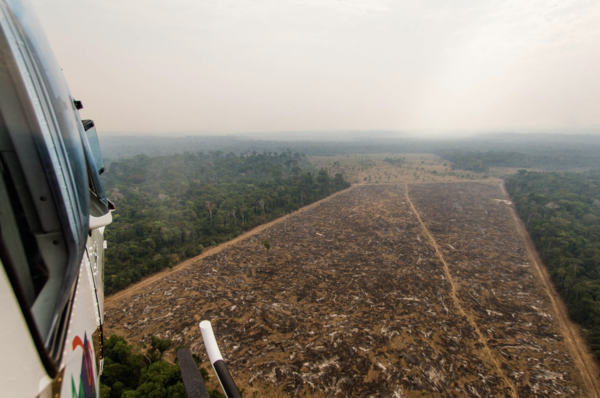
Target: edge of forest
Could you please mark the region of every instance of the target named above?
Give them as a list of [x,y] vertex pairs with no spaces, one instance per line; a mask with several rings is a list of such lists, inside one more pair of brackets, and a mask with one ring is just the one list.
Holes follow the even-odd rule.
[[[582,334],[578,325],[572,321],[568,315],[566,304],[556,290],[554,285],[525,226],[516,212],[515,208],[511,206],[510,210],[518,233],[523,239],[529,254],[534,264],[558,318],[561,330],[573,355],[573,359],[582,376],[590,397],[600,398],[600,367]],[[259,233],[272,226],[298,214],[316,207],[325,202],[341,194],[362,185],[377,185],[379,184],[353,184],[348,188],[334,193],[320,200],[300,208],[296,211],[288,214],[244,232],[236,237],[230,240],[206,249],[199,255],[188,259],[176,265],[172,269],[166,268],[154,274],[148,276],[118,292],[105,297],[105,306],[125,299],[139,293],[143,289],[160,279],[192,265],[203,258],[216,254],[228,247],[242,240]],[[512,198],[506,189],[503,179],[488,179],[480,182],[489,184],[497,182],[505,195],[512,200]]]
[[[558,319],[559,324],[567,343],[571,350],[573,355],[573,359],[580,371],[587,388],[588,392],[597,398],[600,397],[600,368],[586,341],[581,333],[580,327],[570,319],[565,302],[557,291],[545,265],[542,261],[537,249],[522,220],[518,215],[514,206],[510,206],[510,210],[513,218],[516,224],[517,230],[524,240],[526,247],[539,275],[542,282],[547,291],[548,295]],[[514,202],[514,201],[506,189],[504,180],[501,180],[500,186],[504,194]]]
[[166,268],[158,272],[145,277],[140,280],[113,294],[105,297],[105,306],[115,301],[118,301],[138,293],[143,288],[155,282],[156,280],[161,279],[190,265],[203,258],[218,253],[229,246],[238,242],[250,236],[257,234],[270,227],[300,213],[316,207],[325,202],[343,193],[355,188],[360,184],[354,184],[347,188],[336,192],[322,199],[300,208],[296,211],[287,214],[269,222],[262,224],[244,232],[233,239],[227,241],[206,249],[199,255],[188,259],[174,266],[172,269]]

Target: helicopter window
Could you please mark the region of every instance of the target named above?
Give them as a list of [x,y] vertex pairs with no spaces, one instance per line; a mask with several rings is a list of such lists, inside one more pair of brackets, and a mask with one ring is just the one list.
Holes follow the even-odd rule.
[[[24,296],[28,305],[33,305],[38,293],[34,286],[34,276],[30,272],[25,249],[20,238],[21,232],[18,226],[18,219],[22,218],[17,215],[13,210],[11,204],[10,196],[15,196],[10,194],[4,181],[5,178],[4,173],[0,173],[0,238],[2,246],[2,257],[3,262],[10,261],[14,268],[15,276],[19,281],[21,292]],[[3,171],[6,168],[2,167]]]
[[82,139],[87,166],[89,186],[90,196],[90,215],[93,217],[101,217],[107,214],[111,208],[112,204],[107,200],[100,178],[100,174],[104,171],[104,167],[94,122],[90,120],[83,120],[82,122],[85,134],[82,134]]
[[93,121],[89,120],[82,120],[83,123],[88,142],[90,146],[91,153],[95,167],[96,171],[101,175],[104,171],[104,166],[98,138],[95,126]]
[[[74,109],[68,106],[70,97],[57,64],[47,63],[48,57],[31,55],[46,53],[47,49],[38,41],[21,39],[22,30],[17,29],[12,15],[0,19],[0,85],[2,92],[0,99],[0,256],[42,361],[49,375],[53,376],[58,371],[74,291],[87,238],[90,202],[86,169],[86,158],[82,144],[84,131],[78,128]],[[0,15],[5,17],[4,9],[0,8]]]

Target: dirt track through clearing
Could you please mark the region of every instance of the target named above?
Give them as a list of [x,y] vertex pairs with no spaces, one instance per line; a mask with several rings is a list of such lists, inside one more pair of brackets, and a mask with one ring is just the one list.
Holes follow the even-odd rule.
[[309,205],[302,207],[297,211],[278,218],[274,220],[256,227],[243,233],[235,238],[213,247],[206,250],[201,254],[195,257],[189,259],[175,266],[171,269],[166,269],[143,279],[135,283],[116,293],[105,298],[105,307],[113,302],[117,302],[125,298],[130,297],[138,293],[151,284],[172,274],[188,267],[199,260],[218,253],[224,249],[250,236],[255,235],[271,227],[276,224],[286,221],[290,216],[301,213],[318,206],[323,203],[345,192],[347,192],[359,186],[360,185],[352,185],[351,187],[333,194]]
[[[123,298],[130,297],[138,293],[151,284],[193,264],[197,261],[204,258],[220,252],[224,249],[246,238],[257,234],[272,226],[285,221],[292,215],[301,213],[317,206],[343,193],[354,189],[360,186],[371,185],[379,185],[375,184],[361,183],[352,185],[351,187],[333,194],[309,205],[302,207],[297,211],[278,218],[274,220],[256,227],[243,233],[235,238],[203,251],[203,253],[195,257],[186,260],[170,269],[162,270],[128,286],[122,290],[109,296],[105,296],[105,305],[122,300]],[[491,183],[491,180],[481,182]]]
[[511,391],[511,396],[516,398],[518,395],[515,386],[507,377],[500,364],[497,359],[491,351],[484,336],[482,334],[473,316],[465,311],[458,296],[456,285],[453,278],[450,273],[448,265],[434,238],[429,231],[429,230],[422,220],[419,213],[410,198],[408,185],[406,185],[405,192],[407,202],[414,213],[422,229],[443,265],[445,275],[451,287],[450,295],[455,306],[461,314],[465,317],[476,332],[479,340],[483,347],[486,354],[496,368],[498,373],[506,385]]
[[[511,206],[511,212],[519,233],[522,237],[525,243],[530,256],[543,283],[558,319],[562,334],[567,341],[572,353],[573,358],[583,377],[589,397],[600,398],[600,385],[599,377],[600,373],[594,357],[587,347],[587,344],[569,317],[566,306],[560,297],[558,297],[556,291],[545,266],[542,261],[536,248],[522,221],[517,214],[514,206]],[[507,197],[510,197],[505,187],[503,179],[500,181],[501,188]]]
[[[401,184],[361,184],[306,207],[295,213],[258,227],[175,267],[146,279],[107,299],[105,331],[123,336],[134,343],[148,343],[149,336],[167,337],[201,355],[205,352],[197,325],[202,318],[213,321],[240,387],[269,396],[285,391],[290,395],[332,396],[339,393],[351,396],[466,396],[527,397],[544,396],[597,397],[594,376],[595,362],[585,348],[585,340],[571,341],[577,328],[554,307],[553,286],[539,276],[544,269],[539,262],[530,267],[532,256],[526,232],[515,230],[513,210],[495,201],[503,196],[499,180],[483,183]],[[261,243],[264,238],[272,239],[272,248],[267,259]]]

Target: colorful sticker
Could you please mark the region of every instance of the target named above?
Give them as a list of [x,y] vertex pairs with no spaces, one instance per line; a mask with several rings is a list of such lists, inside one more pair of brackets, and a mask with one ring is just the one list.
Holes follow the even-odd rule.
[[83,358],[80,376],[79,391],[77,391],[73,375],[71,376],[72,382],[72,397],[77,398],[96,398],[95,375],[93,364],[94,357],[90,342],[87,338],[87,333],[85,333],[83,343],[79,336],[76,336],[73,341],[72,347],[74,351],[77,347],[81,347],[83,351]]

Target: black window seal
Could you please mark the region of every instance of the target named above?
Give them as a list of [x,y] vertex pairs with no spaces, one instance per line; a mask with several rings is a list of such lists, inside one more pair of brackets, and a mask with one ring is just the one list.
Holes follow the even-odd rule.
[[0,227],[0,258],[8,278],[12,286],[13,291],[21,309],[21,312],[29,329],[31,337],[39,355],[39,357],[49,377],[54,378],[58,374],[59,364],[52,358],[38,329],[35,321],[27,303],[26,297],[19,283],[18,276],[2,237],[2,231]]

